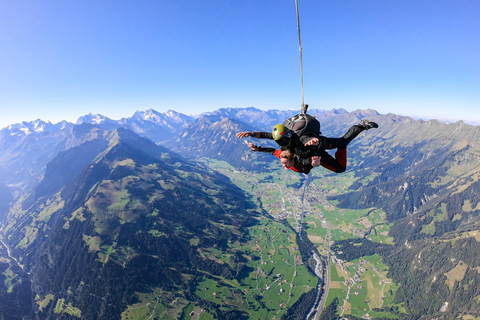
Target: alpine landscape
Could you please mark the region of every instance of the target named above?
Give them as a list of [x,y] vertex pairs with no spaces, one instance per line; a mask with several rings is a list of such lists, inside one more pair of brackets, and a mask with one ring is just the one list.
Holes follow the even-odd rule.
[[322,136],[339,137],[363,118],[378,122],[379,128],[365,131],[348,146],[348,170],[338,175],[322,167],[314,168],[308,176],[284,170],[274,155],[251,152],[246,143],[275,147],[273,140],[238,139],[235,134],[241,131],[271,131],[272,127],[297,113],[293,110],[262,110],[254,108],[225,108],[191,117],[178,112],[137,111],[131,118],[113,120],[98,114],[83,115],[75,124],[64,121],[56,124],[40,120],[13,124],[0,130],[0,319],[292,319],[480,319],[480,128],[460,121],[455,123],[419,120],[394,114],[380,114],[373,110],[309,110],[321,123]]

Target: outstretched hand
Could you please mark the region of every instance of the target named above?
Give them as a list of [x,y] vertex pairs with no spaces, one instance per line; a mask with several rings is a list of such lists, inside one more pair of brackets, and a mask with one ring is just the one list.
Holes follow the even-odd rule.
[[313,157],[312,158],[312,165],[313,167],[317,167],[320,166],[321,162],[321,158],[319,156],[315,156]]
[[246,131],[244,132],[239,132],[236,134],[237,138],[242,138],[249,137],[253,135],[252,132]]
[[254,152],[258,151],[258,147],[252,143],[248,143],[247,146],[251,148],[251,151],[256,151]]
[[319,139],[317,138],[313,138],[310,140],[306,143],[305,142],[305,146],[309,146],[312,145],[317,146],[319,143]]

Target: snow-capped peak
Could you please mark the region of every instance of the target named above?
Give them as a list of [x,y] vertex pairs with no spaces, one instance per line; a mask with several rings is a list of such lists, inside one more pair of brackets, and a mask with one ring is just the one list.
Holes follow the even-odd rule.
[[179,113],[173,110],[168,110],[165,114],[169,117],[173,118],[174,117],[178,117],[179,114],[177,114]]
[[6,130],[10,136],[25,136],[34,133],[38,133],[55,131],[64,129],[69,123],[65,121],[63,121],[55,125],[54,125],[49,121],[45,121],[38,119],[33,121],[27,122],[29,121],[24,121],[20,123],[12,124],[8,126],[1,131]]
[[134,117],[134,118],[141,119],[143,120],[152,122],[157,123],[161,120],[161,117],[162,115],[156,111],[152,109],[147,109],[149,110],[139,110],[135,112]]
[[84,123],[97,124],[102,124],[108,121],[108,122],[112,121],[110,119],[100,114],[96,114],[90,113],[90,114],[83,116],[77,119],[76,125]]

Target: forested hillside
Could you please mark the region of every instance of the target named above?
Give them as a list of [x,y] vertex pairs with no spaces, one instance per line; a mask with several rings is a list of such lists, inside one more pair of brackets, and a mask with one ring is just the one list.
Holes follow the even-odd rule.
[[378,123],[380,128],[365,131],[348,146],[348,171],[339,175],[320,167],[313,169],[308,177],[282,169],[274,156],[251,152],[245,143],[252,142],[264,146],[276,146],[271,142],[251,138],[239,139],[234,135],[240,131],[266,131],[297,112],[289,111],[227,108],[193,118],[171,111],[166,114],[150,111],[136,113],[132,118],[113,121],[99,115],[83,116],[76,125],[65,123],[39,130],[40,122],[4,128],[0,134],[0,315],[6,319],[178,319],[188,319],[196,315],[211,319],[298,319],[324,311],[323,317],[418,319],[424,316],[440,319],[473,319],[480,316],[480,261],[476,258],[480,249],[480,128],[458,122],[453,124],[418,120],[392,114],[382,115],[372,110],[310,110],[321,122],[322,135],[338,138],[365,117]]

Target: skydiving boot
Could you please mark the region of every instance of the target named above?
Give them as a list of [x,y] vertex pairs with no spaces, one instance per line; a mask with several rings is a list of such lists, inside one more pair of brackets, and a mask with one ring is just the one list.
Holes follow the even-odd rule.
[[359,124],[359,126],[364,127],[366,131],[372,128],[378,128],[378,124],[372,121],[366,119],[362,119]]

